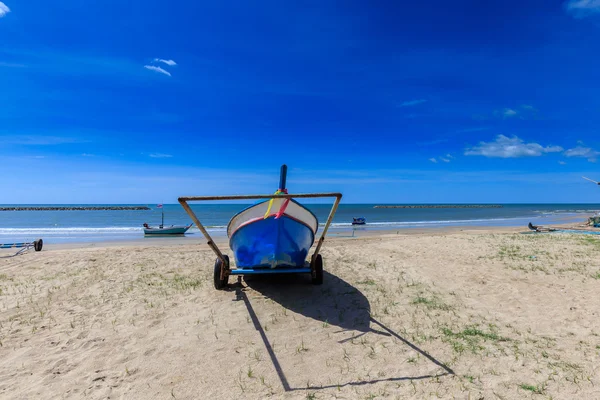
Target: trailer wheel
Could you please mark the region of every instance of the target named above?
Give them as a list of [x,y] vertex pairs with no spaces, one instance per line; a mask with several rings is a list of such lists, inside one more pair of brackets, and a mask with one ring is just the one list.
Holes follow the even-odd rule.
[[42,239],[38,239],[33,242],[35,252],[36,251],[41,251],[43,246],[43,241]]
[[315,285],[321,285],[323,282],[323,264],[322,257],[319,253],[311,262],[311,267],[312,283]]
[[[220,258],[217,257],[214,267],[214,287],[218,290],[222,290],[227,287],[229,275],[225,273],[229,268],[229,258],[227,255],[223,255],[226,261],[226,265],[224,265]],[[221,272],[223,270],[225,278],[221,279]]]

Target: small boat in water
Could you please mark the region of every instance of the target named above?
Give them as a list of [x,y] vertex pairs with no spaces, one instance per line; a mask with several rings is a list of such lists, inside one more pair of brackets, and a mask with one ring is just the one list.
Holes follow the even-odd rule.
[[159,203],[158,208],[161,208],[162,216],[160,225],[156,227],[154,226],[150,226],[146,223],[143,224],[144,230],[144,235],[181,235],[185,234],[192,224],[186,226],[176,225],[164,226],[164,212],[163,205]]
[[365,225],[366,223],[366,219],[363,217],[359,217],[357,218],[353,218],[352,225]]
[[186,233],[188,229],[193,225],[184,226],[178,226],[174,225],[168,226],[161,225],[157,227],[148,226],[148,224],[144,224],[144,235],[182,235]]

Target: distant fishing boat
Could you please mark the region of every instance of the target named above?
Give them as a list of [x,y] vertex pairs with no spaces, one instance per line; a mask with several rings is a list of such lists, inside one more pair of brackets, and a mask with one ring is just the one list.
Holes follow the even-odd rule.
[[180,225],[176,225],[164,226],[164,209],[162,204],[159,204],[157,207],[161,209],[161,223],[158,227],[150,226],[146,223],[143,224],[144,230],[144,235],[181,235],[185,234],[192,224],[185,226]]
[[352,225],[365,225],[366,223],[366,219],[363,217],[359,217],[357,218],[353,218]]

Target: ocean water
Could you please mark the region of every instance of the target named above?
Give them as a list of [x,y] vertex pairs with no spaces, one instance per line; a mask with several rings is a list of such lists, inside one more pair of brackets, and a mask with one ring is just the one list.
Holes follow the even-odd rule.
[[[525,228],[529,222],[540,225],[585,221],[590,216],[600,211],[600,204],[505,204],[500,208],[376,208],[373,204],[341,204],[335,216],[330,232],[334,233],[358,231],[391,230],[453,226],[521,226]],[[47,243],[116,241],[142,239],[143,235],[142,224],[159,225],[161,220],[161,210],[154,205],[147,205],[152,209],[144,211],[0,211],[0,243],[28,241],[41,238]],[[210,234],[217,237],[226,235],[226,227],[231,217],[250,204],[196,204],[191,206]],[[191,223],[191,219],[179,204],[164,204],[165,225],[182,225]],[[317,216],[322,227],[326,221],[331,206],[324,204],[305,204]],[[354,228],[351,223],[353,217],[366,217],[367,225]],[[202,239],[202,235],[194,225],[185,237],[192,239]],[[115,204],[115,206],[135,206],[140,204]],[[56,206],[93,206],[93,205],[72,205],[55,205]],[[0,205],[5,206],[29,206],[25,205]]]

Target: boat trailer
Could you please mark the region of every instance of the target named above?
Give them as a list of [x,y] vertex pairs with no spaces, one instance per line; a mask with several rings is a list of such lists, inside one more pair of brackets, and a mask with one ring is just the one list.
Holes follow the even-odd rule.
[[36,252],[37,252],[42,250],[43,244],[43,239],[39,239],[32,242],[22,242],[12,243],[0,244],[0,249],[15,248],[22,248],[18,252],[13,255],[15,256],[21,254],[33,247]]
[[[219,279],[220,282],[227,282],[228,275],[280,274],[287,273],[310,273],[315,283],[319,278],[317,274],[321,274],[320,278],[322,282],[322,261],[319,253],[330,225],[336,212],[342,197],[342,193],[324,193],[290,194],[284,193],[282,194],[246,195],[216,196],[201,196],[181,197],[177,198],[179,202],[205,237],[208,245],[213,251],[224,268],[220,268],[220,276],[217,276],[215,271],[215,280]],[[328,217],[320,238],[317,243],[315,250],[310,259],[310,265],[305,264],[305,268],[256,269],[248,268],[230,268],[229,257],[222,253],[187,202],[198,201],[243,200],[270,199],[276,199],[279,198],[288,199],[297,198],[336,198]]]

